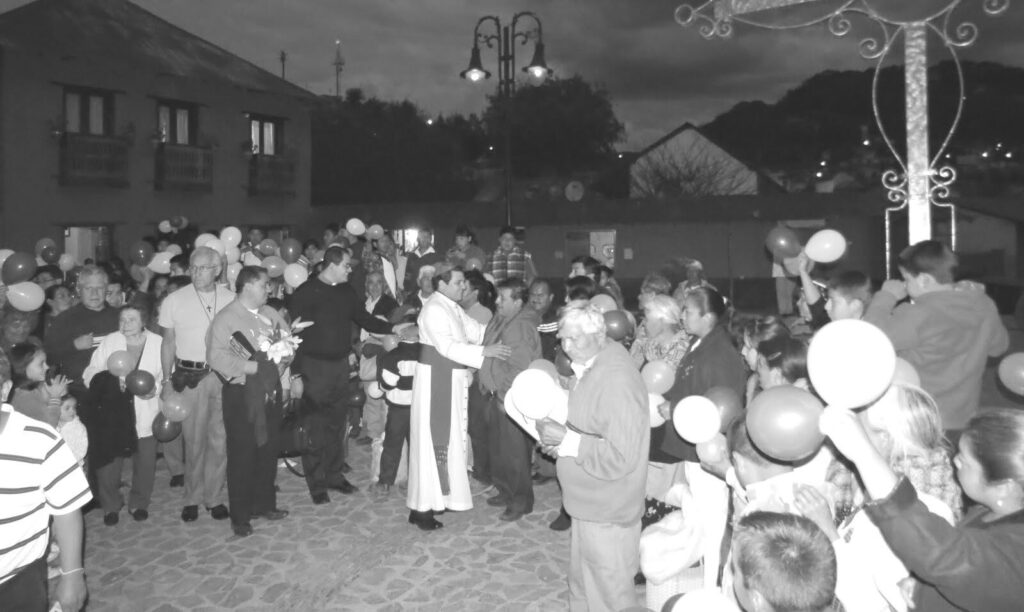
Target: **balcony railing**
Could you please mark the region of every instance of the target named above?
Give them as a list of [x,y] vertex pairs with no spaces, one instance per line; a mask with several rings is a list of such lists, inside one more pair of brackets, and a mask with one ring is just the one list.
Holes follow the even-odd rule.
[[118,137],[70,133],[66,133],[61,137],[59,167],[59,180],[62,185],[93,185],[115,187],[127,187],[129,183],[128,176],[128,142]]
[[274,155],[257,155],[251,155],[249,169],[249,195],[295,195],[295,161],[286,157]]
[[155,166],[155,189],[165,191],[175,190],[212,192],[213,174],[213,156],[210,148],[166,143],[161,143],[156,151]]

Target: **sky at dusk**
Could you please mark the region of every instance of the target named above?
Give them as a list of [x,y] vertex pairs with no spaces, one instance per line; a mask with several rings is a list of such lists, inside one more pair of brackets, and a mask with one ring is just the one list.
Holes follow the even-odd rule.
[[[468,63],[474,25],[479,17],[492,14],[508,22],[516,11],[530,10],[541,16],[548,63],[560,77],[577,74],[608,89],[617,114],[627,129],[623,149],[639,149],[686,121],[701,124],[743,100],[773,101],[808,77],[823,70],[865,69],[875,65],[857,55],[857,41],[876,30],[860,21],[851,35],[837,39],[821,26],[778,32],[739,25],[731,39],[704,40],[694,28],[682,28],[672,19],[677,0],[135,0],[141,7],[270,71],[280,73],[279,51],[287,51],[287,79],[320,94],[334,93],[334,40],[340,40],[345,63],[340,89],[357,87],[382,99],[409,99],[431,114],[480,112],[496,83],[471,84],[457,75]],[[963,0],[957,14],[978,24],[981,33],[974,46],[962,52],[963,57],[1024,66],[1024,4],[1011,1],[1006,13],[993,19],[980,13],[981,0]],[[897,5],[902,12],[948,5],[952,0],[865,0],[883,10]],[[484,67],[496,74],[496,52],[483,49]],[[518,48],[517,61],[523,66],[532,56],[532,44]],[[24,0],[0,0],[0,12],[28,3]],[[948,57],[937,43],[931,46],[932,60]],[[820,0],[805,10],[819,10],[840,0]],[[765,21],[785,19],[789,14],[777,13]]]

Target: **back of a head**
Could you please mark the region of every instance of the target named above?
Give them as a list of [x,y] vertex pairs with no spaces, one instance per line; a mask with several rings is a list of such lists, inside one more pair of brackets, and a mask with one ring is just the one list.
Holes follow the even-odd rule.
[[890,390],[868,409],[867,418],[873,427],[877,427],[887,433],[892,442],[891,457],[896,458],[925,455],[934,450],[946,446],[940,413],[934,399],[920,387],[908,384],[896,382],[891,385]]
[[799,515],[757,511],[741,518],[733,535],[733,551],[737,581],[742,581],[743,588],[751,593],[757,592],[776,612],[820,612],[831,608],[835,598],[837,564],[834,550],[826,535],[810,520]]
[[802,379],[808,380],[807,361],[808,344],[805,340],[786,335],[780,335],[770,339],[762,340],[757,346],[757,351],[766,361],[769,368],[780,370],[784,379],[788,384],[793,384]]
[[599,261],[592,257],[587,255],[580,255],[572,259],[570,263],[573,265],[577,264],[581,264],[586,274],[594,276],[596,278],[601,265]]
[[860,271],[854,270],[850,270],[839,273],[829,281],[829,291],[841,295],[846,301],[860,300],[866,309],[871,300],[873,295],[871,279],[867,275]]
[[668,278],[661,274],[656,272],[651,272],[644,277],[641,286],[641,292],[647,292],[662,295],[670,295],[672,287],[671,283]]
[[565,287],[565,292],[568,301],[584,300],[588,300],[596,294],[596,284],[594,280],[585,276],[578,276],[566,280]]
[[780,465],[757,449],[750,438],[746,424],[745,415],[741,414],[731,422],[725,432],[729,453],[738,455],[759,466]]
[[980,413],[970,420],[962,436],[963,441],[968,445],[981,466],[985,478],[988,483],[997,483],[1001,481],[1012,481],[1024,488],[1024,412],[1016,409],[992,409]]
[[908,247],[901,252],[898,259],[898,267],[914,277],[926,273],[933,277],[939,284],[952,284],[956,279],[957,271],[959,263],[957,255],[945,244],[936,240],[924,240]]

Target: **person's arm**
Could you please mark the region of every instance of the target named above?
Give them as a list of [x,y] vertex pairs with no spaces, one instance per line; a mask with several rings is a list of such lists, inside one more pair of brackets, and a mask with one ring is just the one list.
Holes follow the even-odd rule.
[[230,380],[238,379],[248,375],[256,374],[258,367],[257,361],[247,361],[233,351],[230,344],[232,332],[231,320],[230,316],[221,316],[229,312],[225,310],[213,320],[208,331],[207,342],[207,361],[210,367],[222,375],[225,379]]
[[112,338],[115,334],[108,334],[100,343],[92,353],[89,364],[83,371],[82,379],[85,386],[89,386],[92,379],[96,374],[107,369],[107,360],[114,351],[112,345]]
[[157,381],[167,389],[171,389],[171,385],[164,385],[169,379],[174,370],[174,365],[176,354],[176,335],[173,327],[162,327],[162,341],[160,353],[160,358],[163,375],[162,380],[165,376],[167,380]]
[[516,376],[527,368],[532,361],[540,357],[540,341],[536,327],[525,320],[520,319],[513,322],[504,329],[501,335],[501,342],[511,348],[511,355],[505,360],[490,357],[485,359],[484,369],[488,367],[499,394],[503,396],[507,392]]
[[87,593],[85,584],[82,553],[83,541],[83,523],[79,509],[92,498],[84,473],[66,442],[53,429],[47,432],[53,438],[52,447],[45,457],[39,471],[39,486],[46,498],[46,510],[53,518],[53,534],[60,548],[60,561],[61,577],[56,590],[56,596],[64,611],[79,611],[84,604]]
[[364,304],[359,301],[354,289],[349,286],[349,293],[345,298],[350,301],[353,322],[361,328],[369,332],[379,334],[389,334],[393,332],[393,326],[389,323],[377,318],[369,313],[366,309]]
[[[454,333],[452,316],[458,316],[454,312],[450,315],[447,310],[436,304],[432,308],[424,308],[420,316],[420,334],[425,340],[427,344],[431,345],[445,357],[463,365],[479,369],[483,363],[484,355],[484,347],[477,344],[457,340]],[[473,321],[467,316],[464,320]],[[474,321],[475,325],[480,326]]]
[[84,529],[81,512],[77,509],[69,513],[54,516],[52,526],[54,537],[59,548],[59,561],[61,575],[58,582],[55,596],[63,611],[76,612],[84,606],[88,593],[85,581],[82,553]]
[[529,286],[537,276],[537,272],[532,259],[532,255],[528,252],[524,252],[524,280],[526,285]]
[[813,266],[813,261],[802,251],[797,259],[799,275],[801,282],[801,289],[808,305],[812,305],[822,300],[822,296],[820,291],[809,274]]

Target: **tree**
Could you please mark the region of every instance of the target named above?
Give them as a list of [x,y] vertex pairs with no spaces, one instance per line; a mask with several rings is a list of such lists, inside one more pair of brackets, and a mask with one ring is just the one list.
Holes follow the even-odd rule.
[[757,194],[757,176],[753,171],[694,130],[686,130],[673,139],[639,157],[633,164],[630,174],[630,196],[634,198],[669,198]]
[[410,101],[393,102],[366,97],[362,90],[352,89],[341,99],[326,96],[320,99],[312,114],[312,198],[314,205],[353,203],[432,201],[469,199],[474,191],[469,165],[485,151],[486,139],[482,122],[476,117],[448,116],[427,121],[427,115]]
[[505,144],[506,119],[511,129],[511,156],[514,175],[528,177],[551,173],[562,174],[592,168],[615,154],[614,146],[624,135],[624,125],[616,119],[607,90],[589,83],[578,75],[565,79],[552,78],[537,86],[519,87],[508,101],[496,95],[489,96],[488,106],[484,114],[487,134],[500,161]]

